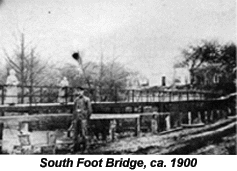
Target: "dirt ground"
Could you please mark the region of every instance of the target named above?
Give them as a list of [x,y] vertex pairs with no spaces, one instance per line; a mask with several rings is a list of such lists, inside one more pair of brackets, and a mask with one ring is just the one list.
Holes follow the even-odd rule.
[[[200,128],[188,128],[180,130],[175,131],[170,133],[163,134],[141,133],[141,135],[137,137],[131,136],[120,138],[112,142],[97,144],[92,145],[90,149],[89,154],[205,154],[209,155],[216,154],[220,155],[225,154],[236,154],[237,149],[236,144],[236,117],[231,119],[223,120],[217,122],[213,124],[210,124]],[[14,145],[19,145],[18,134],[19,134],[17,130],[12,128],[5,128],[3,135],[3,151],[6,153],[11,154]],[[48,143],[47,142],[47,131],[35,131],[30,133],[31,144],[36,146]]]
[[[11,154],[13,150],[13,147],[20,144],[18,137],[19,133],[17,130],[9,129],[4,129],[3,135],[3,152],[6,153]],[[39,145],[46,144],[47,142],[47,131],[35,131],[31,133],[30,134],[30,141],[32,145]]]
[[195,128],[185,129],[161,135],[161,134],[153,135],[155,134],[143,134],[139,137],[130,137],[118,140],[100,147],[96,148],[92,153],[101,154],[220,154],[236,154],[236,141],[237,143],[236,134],[236,119],[229,119],[227,120],[222,120],[215,123],[207,125],[201,128]]
[[236,143],[237,138],[236,134],[232,134],[232,135],[225,137],[224,137],[222,142],[215,144],[211,144],[199,149],[191,154],[211,155],[213,154],[216,155],[236,155],[237,153],[237,148]]

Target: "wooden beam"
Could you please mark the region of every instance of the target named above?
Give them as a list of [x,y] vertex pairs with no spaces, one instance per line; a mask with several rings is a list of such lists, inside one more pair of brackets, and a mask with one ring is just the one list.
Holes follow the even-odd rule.
[[170,112],[152,112],[150,113],[139,113],[140,116],[147,116],[160,115],[158,116],[163,115],[170,115]]
[[[43,114],[31,115],[27,115],[9,116],[0,116],[0,123],[8,122],[12,121],[23,122],[28,122],[33,121],[42,120],[49,117],[72,117],[72,114],[66,113],[60,113],[62,114],[56,113],[58,114]],[[140,115],[138,114],[92,114],[90,119],[93,120],[99,120],[116,119],[135,119],[140,117]]]
[[[181,104],[185,103],[189,104],[190,103],[197,102],[202,103],[200,102],[205,102],[222,101],[220,100],[190,100],[188,101],[175,101],[167,102],[169,101],[161,102],[100,102],[94,103],[92,101],[92,107],[96,109],[99,108],[103,108],[110,107],[108,108],[116,107],[121,108],[129,106],[133,107],[142,106],[157,106],[161,104]],[[58,109],[63,108],[61,109],[69,108],[69,109],[73,107],[73,103],[71,102],[66,104],[54,103],[46,103],[28,104],[17,104],[13,106],[5,105],[0,105],[0,112],[15,112],[28,111],[32,110],[33,111],[37,111],[41,109],[45,109],[56,108]]]
[[107,119],[111,120],[118,119],[135,119],[140,117],[140,115],[138,114],[92,114],[90,118],[90,119],[95,120],[103,120]]
[[[42,114],[26,115],[8,116],[0,116],[0,123],[2,123],[12,121],[16,121],[20,122],[27,121],[35,121],[44,119],[50,117],[72,117],[72,114],[68,113],[56,113],[54,114]],[[135,113],[115,114],[92,114],[90,118],[90,119],[95,120],[99,120],[116,119],[135,119],[141,117],[139,116],[144,116],[161,115],[169,115],[169,113],[167,112],[161,113],[163,112],[159,113],[155,112],[157,113]]]

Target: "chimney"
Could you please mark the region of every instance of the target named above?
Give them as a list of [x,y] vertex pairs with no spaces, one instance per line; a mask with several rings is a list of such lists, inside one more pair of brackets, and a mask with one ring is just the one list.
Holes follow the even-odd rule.
[[161,85],[164,86],[166,86],[166,77],[164,76],[162,76],[162,81]]

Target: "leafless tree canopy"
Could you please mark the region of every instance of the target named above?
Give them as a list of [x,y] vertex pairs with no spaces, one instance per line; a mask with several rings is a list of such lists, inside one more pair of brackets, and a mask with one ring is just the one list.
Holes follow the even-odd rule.
[[17,76],[21,85],[26,85],[33,86],[42,84],[43,81],[45,81],[44,78],[45,71],[48,67],[47,62],[40,60],[40,56],[39,55],[36,51],[36,47],[31,47],[30,44],[26,44],[25,36],[24,33],[21,33],[19,42],[17,42],[17,44],[13,51],[13,54],[11,55],[5,50],[4,50],[6,62],[7,62],[7,69],[13,69],[17,72]]

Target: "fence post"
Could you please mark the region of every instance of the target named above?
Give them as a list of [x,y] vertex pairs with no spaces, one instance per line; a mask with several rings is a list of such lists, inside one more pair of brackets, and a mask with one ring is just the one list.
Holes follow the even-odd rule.
[[169,100],[171,103],[172,99],[172,92],[170,90],[169,95]]
[[[0,154],[2,154],[3,138],[3,134],[4,124],[2,123],[0,123]],[[2,112],[1,111],[0,116],[4,116],[4,112]]]
[[1,101],[1,103],[4,104],[4,86],[2,86]]
[[31,107],[32,101],[33,89],[32,85],[30,85],[30,88],[29,101]]
[[[69,101],[73,102],[73,99],[74,91],[72,87],[71,86],[70,91],[71,95],[70,93],[71,100]],[[96,97],[95,100],[96,102]]]
[[[2,137],[3,139],[3,134],[4,124],[2,123],[0,123],[0,154],[2,154],[2,148],[3,142]],[[2,102],[0,103],[4,104],[4,86],[2,86],[2,93],[1,98]],[[4,116],[4,112],[0,112],[0,116]]]
[[65,102],[67,105],[68,101],[68,87],[65,87],[65,97],[64,95],[65,99]]
[[[31,115],[33,113],[32,110],[32,99],[33,91],[33,87],[34,86],[30,85],[30,89],[29,93],[30,91],[29,98],[30,107],[29,114]],[[24,124],[24,126],[25,126],[28,127],[28,124]],[[27,128],[27,129],[28,129],[29,128]],[[27,125],[27,126],[26,126],[26,125]]]
[[42,92],[43,94],[43,89],[44,88],[40,87],[40,103],[44,102],[43,101]]
[[159,99],[161,98],[160,94],[161,94],[159,90],[158,93],[158,102],[162,101]]
[[152,91],[152,98],[153,100],[151,101],[155,102],[155,93],[156,92]]
[[147,90],[146,93],[147,96],[145,97],[147,98],[146,102],[149,102],[149,90]]
[[21,102],[23,105],[24,101],[24,85],[21,85]]
[[135,99],[134,95],[135,96],[134,90],[132,90],[132,102],[134,102],[134,97]]
[[117,87],[115,85],[114,90],[115,96],[114,94],[115,99],[114,99],[116,104],[117,100]]
[[178,91],[177,93],[178,99],[178,101],[181,101],[181,92]]
[[130,90],[125,90],[126,94],[125,92],[125,96],[128,98],[126,98],[129,103],[130,101]]

